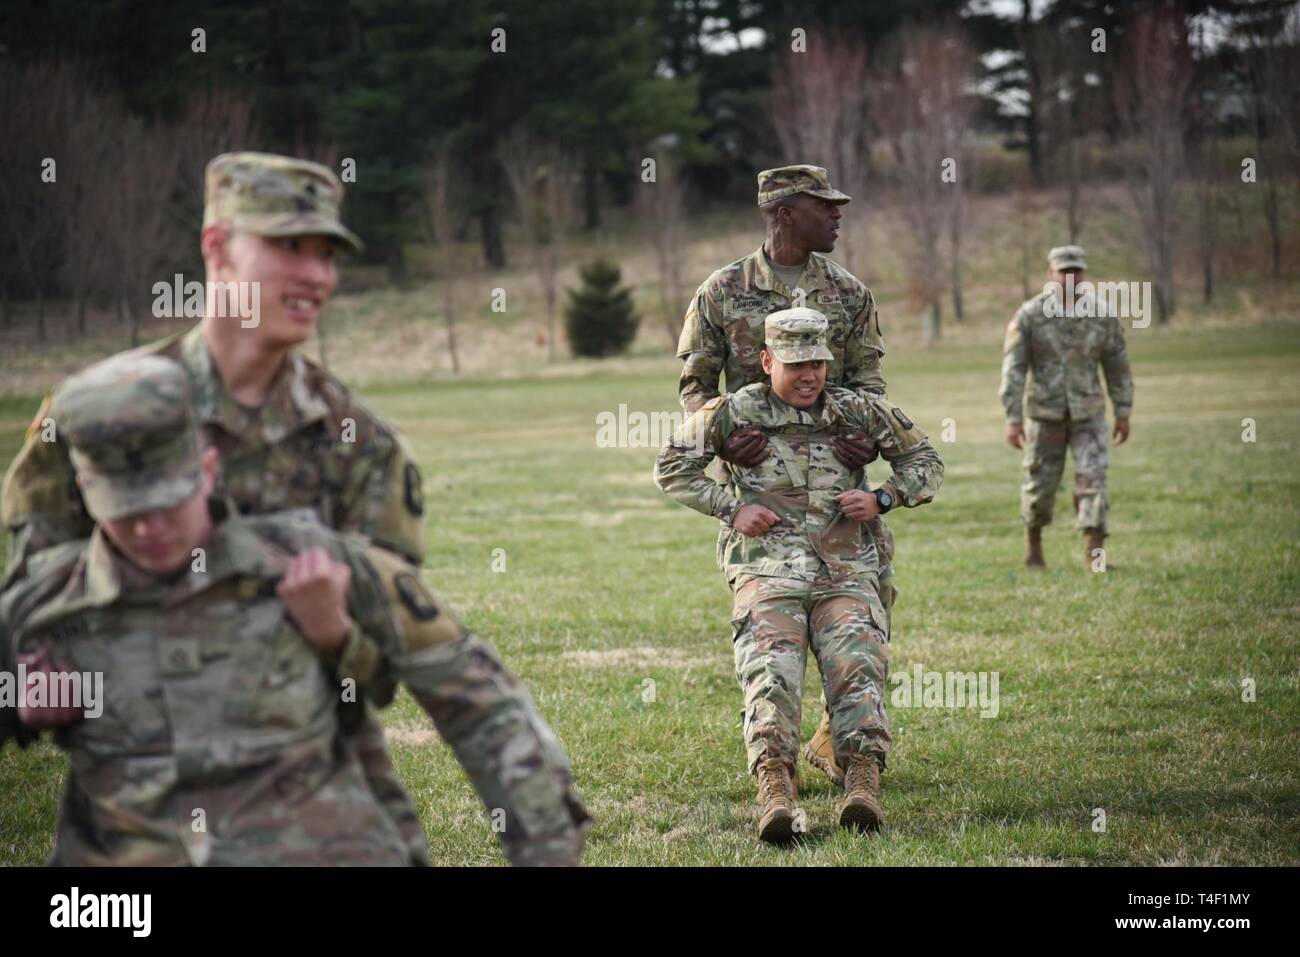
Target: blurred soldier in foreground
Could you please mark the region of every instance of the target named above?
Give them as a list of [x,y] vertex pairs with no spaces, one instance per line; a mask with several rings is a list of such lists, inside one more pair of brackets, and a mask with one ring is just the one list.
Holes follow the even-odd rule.
[[[301,507],[312,508],[331,529],[359,533],[418,568],[425,555],[421,475],[401,434],[368,409],[334,376],[293,350],[309,338],[337,283],[336,250],[360,251],[360,240],[339,221],[343,187],[332,171],[316,163],[263,153],[234,153],[216,157],[207,166],[201,246],[208,283],[205,317],[194,329],[140,350],[180,361],[190,378],[192,399],[207,442],[222,455],[219,495],[229,497],[242,515]],[[48,419],[48,400],[35,417],[25,443],[9,470],[0,499],[0,517],[11,531],[9,580],[26,575],[26,557],[42,548],[91,535],[93,524],[77,488],[64,442],[55,440],[59,424]],[[352,707],[365,711],[346,742],[357,749],[372,787],[406,837],[414,860],[427,863],[427,842],[418,815],[392,765],[379,721],[362,701]],[[257,302],[257,314],[247,318],[239,315],[240,300]]]
[[[832,733],[834,759],[845,771],[845,794],[840,813],[840,825],[874,831],[884,822],[877,790],[892,740],[883,702],[888,669],[888,634],[879,589],[879,549],[861,527],[899,503],[909,508],[931,501],[942,480],[943,465],[929,442],[901,410],[881,398],[825,385],[832,357],[826,318],[814,310],[798,308],[776,312],[766,318],[762,367],[771,379],[710,400],[681,426],[658,457],[654,480],[669,497],[721,521],[717,556],[734,594],[732,626],[735,667],[745,700],[744,731],[750,772],[758,776],[759,836],[766,842],[786,841],[795,833],[796,775],[803,680],[810,645],[819,663]],[[890,479],[873,492],[863,468],[849,468],[831,452],[834,438],[850,431],[865,432],[894,468]],[[762,431],[773,452],[756,466],[728,463],[726,484],[714,483],[704,472],[731,435],[744,428]]]
[[[1000,396],[1006,415],[1006,441],[1015,448],[1024,448],[1021,512],[1026,531],[1025,567],[1037,570],[1045,569],[1041,531],[1051,520],[1068,447],[1075,462],[1074,502],[1078,526],[1084,533],[1084,568],[1093,569],[1108,530],[1108,429],[1105,414],[1105,399],[1096,369],[1103,367],[1115,417],[1114,434],[1117,446],[1128,440],[1134,388],[1120,320],[1106,314],[1095,298],[1089,309],[1077,308],[1076,289],[1083,279],[1086,266],[1080,246],[1063,246],[1049,251],[1049,289],[1022,304],[1009,324],[1005,340]],[[1026,392],[1026,378],[1032,373],[1032,383]]]
[[0,596],[0,671],[55,675],[102,675],[103,705],[81,718],[74,701],[38,702],[0,711],[0,740],[50,726],[71,760],[52,863],[70,865],[410,864],[410,844],[369,787],[356,750],[341,745],[339,674],[369,685],[386,679],[403,682],[453,748],[500,829],[505,853],[515,863],[577,864],[587,817],[574,790],[567,758],[521,684],[505,669],[491,647],[468,631],[427,592],[408,563],[356,536],[343,536],[324,527],[310,510],[246,518],[226,515],[214,492],[219,458],[200,438],[186,371],[166,358],[125,355],[92,367],[61,386],[51,406],[95,526],[91,537],[28,556],[27,577]]
[[[752,383],[769,381],[760,363],[765,317],[774,311],[806,305],[822,313],[829,323],[827,383],[852,390],[866,400],[886,394],[880,361],[885,351],[872,294],[855,276],[824,255],[835,248],[842,207],[851,197],[831,187],[825,168],[800,164],[759,172],[757,203],[765,221],[766,239],[757,251],[713,273],[697,290],[687,312],[677,351],[684,364],[679,384],[679,398],[687,414],[695,412],[720,393],[720,378],[725,375],[725,391],[732,393]],[[865,526],[880,555],[880,592],[885,611],[885,632],[896,595],[892,565],[894,540],[883,518],[877,518]],[[719,458],[734,465],[758,466],[768,454],[765,435],[757,429],[739,429],[719,452]],[[852,431],[834,436],[833,455],[850,470],[863,468],[878,455],[869,437]],[[804,755],[837,784],[843,784],[842,771],[834,762],[829,715],[825,714]]]

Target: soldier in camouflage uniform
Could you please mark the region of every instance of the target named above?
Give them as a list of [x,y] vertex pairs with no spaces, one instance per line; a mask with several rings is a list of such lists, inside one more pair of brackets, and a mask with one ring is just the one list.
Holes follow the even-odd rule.
[[[1049,284],[1042,293],[1022,304],[1007,327],[1000,393],[1007,421],[1006,438],[1011,446],[1024,449],[1021,513],[1026,529],[1026,567],[1037,570],[1045,568],[1040,531],[1052,520],[1055,498],[1063,471],[1067,447],[1071,450],[1075,464],[1074,502],[1078,526],[1084,533],[1084,568],[1093,569],[1107,532],[1108,508],[1107,478],[1108,438],[1104,396],[1096,369],[1101,366],[1115,414],[1114,433],[1117,446],[1128,439],[1133,398],[1133,382],[1121,324],[1116,317],[1106,315],[1099,301],[1090,309],[1076,309],[1072,291],[1083,279],[1086,266],[1080,246],[1063,246],[1049,251]],[[1026,394],[1026,380],[1032,373],[1032,382]]]
[[51,863],[66,865],[411,864],[410,845],[369,786],[356,749],[342,747],[338,701],[355,683],[401,681],[451,745],[492,815],[507,855],[514,863],[577,864],[588,818],[574,789],[567,757],[525,690],[486,643],[467,630],[429,594],[408,562],[358,536],[332,532],[308,509],[247,518],[228,515],[213,493],[219,459],[201,440],[187,371],[163,357],[128,354],[110,359],[70,379],[56,394],[52,409],[95,524],[92,536],[29,556],[27,576],[0,596],[0,670],[102,674],[102,711],[66,714],[77,702],[31,701],[0,710],[0,742],[51,726],[71,760]]
[[[337,281],[336,246],[359,252],[361,243],[338,219],[344,189],[332,170],[315,163],[262,153],[234,153],[215,157],[207,167],[202,248],[209,283],[260,283],[260,314],[249,327],[228,304],[210,299],[204,320],[187,333],[160,341],[140,351],[180,361],[190,376],[194,407],[208,442],[222,455],[221,497],[229,497],[243,515],[300,507],[312,508],[331,529],[359,533],[418,567],[425,555],[421,474],[402,435],[359,401],[336,377],[293,350],[309,337]],[[49,418],[46,399],[6,477],[0,499],[0,517],[11,532],[8,581],[24,576],[27,556],[52,545],[89,536],[93,526],[76,485],[66,448]],[[427,857],[427,843],[417,813],[393,767],[377,717],[368,713],[346,742],[359,751],[372,786],[408,840],[414,859]]]
[[[736,674],[745,699],[744,731],[750,772],[758,776],[761,839],[776,842],[791,838],[795,819],[795,781],[803,681],[809,645],[817,657],[830,718],[835,762],[845,770],[845,798],[840,811],[841,825],[876,830],[884,820],[878,801],[879,775],[892,745],[883,694],[888,671],[888,634],[879,589],[881,562],[878,548],[861,526],[898,503],[911,508],[931,500],[942,481],[943,465],[928,440],[899,409],[881,397],[824,384],[833,359],[826,318],[814,310],[795,307],[768,316],[761,362],[770,378],[709,401],[683,424],[657,458],[655,480],[663,491],[683,504],[719,519],[718,560],[734,593],[732,629]],[[851,469],[832,453],[833,438],[853,429],[867,434],[894,469],[890,479],[873,492],[864,468]],[[766,435],[768,454],[755,466],[726,463],[726,484],[714,482],[704,472],[732,434],[752,428]]]
[[[767,381],[760,364],[765,317],[774,311],[806,305],[824,313],[829,323],[828,383],[855,391],[865,399],[886,395],[880,360],[885,351],[872,294],[856,277],[824,255],[834,249],[843,204],[851,198],[831,186],[825,168],[798,164],[759,172],[757,202],[766,223],[766,238],[761,249],[715,272],[700,286],[688,309],[678,347],[678,357],[684,360],[678,395],[688,415],[720,394],[720,378],[725,376],[725,390],[732,393],[754,382]],[[892,565],[894,539],[882,517],[865,526],[881,554],[880,592],[886,611],[885,631],[896,596]],[[839,785],[843,782],[842,770],[834,763],[829,715],[825,713],[805,752],[806,758]],[[733,435],[719,457],[734,464],[757,465],[765,455],[765,436],[756,430],[742,430]],[[862,468],[877,456],[868,437],[853,433],[835,437],[833,454],[850,469]]]

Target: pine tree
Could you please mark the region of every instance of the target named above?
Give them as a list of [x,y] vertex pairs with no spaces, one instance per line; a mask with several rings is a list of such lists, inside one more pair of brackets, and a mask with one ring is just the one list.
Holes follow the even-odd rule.
[[565,311],[566,330],[573,353],[578,356],[599,357],[613,355],[624,351],[634,339],[639,319],[635,313],[630,289],[619,287],[621,273],[618,266],[606,260],[597,260],[580,269],[583,286],[577,290],[569,290],[570,301]]

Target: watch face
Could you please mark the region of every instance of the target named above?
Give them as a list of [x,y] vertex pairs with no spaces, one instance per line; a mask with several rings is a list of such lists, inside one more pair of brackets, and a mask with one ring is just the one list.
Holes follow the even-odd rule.
[[891,494],[887,491],[879,490],[878,496],[880,505],[885,508],[890,508],[893,504],[893,499]]

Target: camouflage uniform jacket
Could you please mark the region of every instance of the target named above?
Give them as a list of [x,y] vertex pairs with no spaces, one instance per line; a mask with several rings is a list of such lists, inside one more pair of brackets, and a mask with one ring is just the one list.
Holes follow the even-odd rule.
[[[865,468],[852,472],[835,457],[829,442],[831,435],[857,429],[872,437],[894,472],[885,484],[907,508],[930,502],[942,482],[943,464],[927,438],[896,406],[881,398],[866,399],[849,389],[827,387],[819,410],[797,410],[780,400],[766,383],[755,383],[727,396],[713,399],[681,425],[657,459],[654,481],[670,497],[723,523],[718,542],[718,562],[730,581],[743,574],[814,581],[828,572],[833,579],[879,572],[880,560],[870,537],[861,535],[861,525],[844,517],[834,496],[849,489],[869,489]],[[726,485],[711,481],[704,472],[732,430],[752,426],[760,429],[770,438],[766,460],[752,468],[726,463]],[[747,537],[730,525],[735,513],[743,504],[763,504],[782,519],[762,537]]]
[[[141,349],[179,362],[189,372],[201,425],[222,458],[218,496],[228,496],[242,514],[257,514],[302,507],[314,508],[328,527],[364,535],[418,565],[425,555],[421,475],[401,435],[356,399],[338,379],[302,356],[291,353],[262,406],[251,410],[236,402],[221,382],[198,327]],[[43,441],[42,426],[49,400],[35,420],[5,479],[0,505],[0,516],[13,535],[10,544],[9,577],[20,577],[25,557],[49,546],[90,536],[94,525],[81,500],[65,442],[55,441]]]
[[815,252],[810,254],[798,284],[807,295],[804,303],[795,303],[794,292],[774,274],[762,249],[715,272],[700,286],[688,308],[676,355],[685,361],[679,384],[679,397],[685,411],[692,414],[719,393],[719,376],[725,374],[727,392],[734,392],[753,382],[766,382],[759,356],[764,344],[764,322],[769,313],[801,304],[824,313],[829,323],[830,348],[836,357],[827,368],[827,383],[878,394],[886,392],[879,359],[885,352],[872,294],[858,279],[837,263]]
[[[406,686],[456,753],[487,807],[504,811],[503,843],[512,860],[567,845],[566,860],[575,861],[586,814],[573,789],[567,757],[521,684],[503,667],[492,648],[447,614],[429,615],[436,602],[401,558],[324,528],[309,510],[219,521],[205,551],[205,568],[165,583],[142,574],[120,558],[98,529],[88,541],[68,543],[32,556],[29,576],[0,597],[0,670],[14,671],[17,654],[43,647],[74,671],[102,673],[103,713],[57,730],[56,741],[71,756],[52,864],[200,864],[404,864],[411,859],[404,839],[373,793],[354,749],[339,747],[337,662],[326,661],[302,638],[275,593],[289,556],[308,548],[324,548],[353,572],[347,608],[356,625],[336,657],[370,657],[348,663],[354,671],[384,670]],[[27,733],[11,708],[0,711],[0,741]]]
[[[1133,382],[1120,321],[1112,316],[1083,317],[1047,314],[1050,292],[1044,292],[1022,304],[1008,326],[1005,340],[1000,396],[1008,423],[1020,423],[1026,413],[1032,418],[1050,421],[1083,420],[1105,415],[1105,400],[1097,371],[1099,363],[1104,368],[1107,388],[1117,417],[1130,416],[1133,400]],[[1026,377],[1032,372],[1032,381],[1026,401]]]

